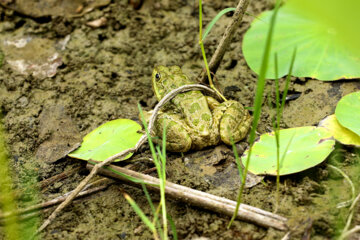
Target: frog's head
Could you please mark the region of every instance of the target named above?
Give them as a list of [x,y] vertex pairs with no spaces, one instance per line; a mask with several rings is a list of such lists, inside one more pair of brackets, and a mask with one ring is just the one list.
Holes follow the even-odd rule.
[[169,92],[174,89],[178,87],[179,81],[178,82],[179,78],[180,77],[184,76],[180,67],[176,66],[167,67],[163,66],[156,66],[153,71],[152,76],[152,84],[154,92],[158,100],[160,100]]

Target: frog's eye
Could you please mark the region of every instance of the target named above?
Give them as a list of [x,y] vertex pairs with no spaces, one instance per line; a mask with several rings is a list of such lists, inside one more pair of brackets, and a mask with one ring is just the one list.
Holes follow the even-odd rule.
[[160,73],[156,73],[155,75],[155,79],[158,80],[160,80],[161,76]]

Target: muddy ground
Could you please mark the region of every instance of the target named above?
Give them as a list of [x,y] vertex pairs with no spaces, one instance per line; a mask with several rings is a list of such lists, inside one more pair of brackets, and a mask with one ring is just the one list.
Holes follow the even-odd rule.
[[[59,157],[74,147],[81,138],[98,126],[107,121],[120,118],[138,119],[137,102],[148,111],[157,104],[152,92],[150,77],[154,65],[179,65],[191,78],[196,78],[204,67],[198,42],[198,14],[196,1],[145,0],[141,6],[137,1],[98,1],[102,4],[90,6],[84,1],[77,0],[39,12],[36,4],[22,5],[33,1],[0,1],[2,5],[9,5],[0,8],[0,40],[5,62],[0,69],[0,103],[10,156],[10,165],[13,172],[16,188],[22,192],[19,197],[22,207],[31,203],[29,182],[42,181],[60,173],[80,166],[76,173],[47,187],[37,195],[41,201],[52,199],[73,189],[88,174],[84,162],[66,157],[55,161]],[[289,218],[290,225],[294,232],[293,239],[320,239],[332,239],[343,227],[347,209],[337,209],[335,204],[350,199],[350,189],[339,175],[322,164],[302,173],[281,178],[281,205],[278,213]],[[142,191],[118,182],[103,191],[77,201],[67,208],[43,233],[43,239],[151,239],[152,235],[122,196],[121,191],[125,190],[146,212],[151,213]],[[233,154],[229,146],[220,146],[182,155],[169,153],[167,171],[169,181],[236,200],[238,183]],[[167,210],[175,222],[179,239],[194,239],[201,236],[210,239],[280,239],[285,232],[260,227],[249,223],[236,221],[231,229],[225,228],[230,218],[175,201],[168,200]],[[343,95],[360,89],[359,80],[348,81],[324,82],[308,79],[292,78],[289,94],[299,94],[297,99],[287,102],[282,121],[282,127],[315,125],[326,116],[333,113],[337,102]],[[227,98],[238,100],[246,106],[252,106],[257,76],[246,64],[241,51],[242,37],[254,17],[264,10],[273,8],[270,1],[252,1],[244,18],[216,75],[219,87]],[[274,211],[275,179],[269,177],[259,184],[245,191],[244,202],[269,211]],[[359,153],[355,149],[338,146],[337,150],[328,160],[348,173],[355,183],[359,183]],[[207,56],[212,55],[223,32],[232,17],[228,14],[220,20],[205,41]],[[204,5],[204,20],[206,25],[222,8],[236,6],[236,1],[207,1]],[[270,114],[272,110],[265,103],[258,132],[263,133],[271,130]],[[139,159],[135,166],[139,170],[152,167],[146,159],[150,157],[148,148],[144,147],[134,158]],[[246,140],[237,145],[240,151],[246,147]],[[360,214],[355,214],[354,223],[360,225]],[[90,26],[92,21],[99,19],[101,26]],[[153,202],[158,203],[158,194],[152,194]],[[43,220],[49,215],[49,211],[42,215]],[[266,87],[271,88],[271,80]],[[360,239],[359,234],[352,239]]]

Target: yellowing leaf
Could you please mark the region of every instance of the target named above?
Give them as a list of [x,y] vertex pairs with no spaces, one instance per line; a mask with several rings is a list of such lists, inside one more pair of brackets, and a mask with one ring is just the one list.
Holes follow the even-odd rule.
[[360,136],[346,128],[341,125],[337,120],[335,115],[331,115],[323,119],[319,124],[319,126],[323,127],[329,130],[336,140],[343,144],[348,145],[354,145],[358,147],[360,147]]

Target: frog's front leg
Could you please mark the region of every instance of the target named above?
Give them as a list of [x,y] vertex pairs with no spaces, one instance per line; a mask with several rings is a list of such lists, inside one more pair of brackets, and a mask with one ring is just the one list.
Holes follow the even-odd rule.
[[166,125],[166,149],[172,152],[186,152],[190,150],[192,143],[192,139],[188,133],[186,123],[180,118],[178,114],[174,113],[163,113],[159,114],[155,123],[155,131],[157,136],[163,136],[163,129]]
[[218,119],[219,123],[219,131],[221,139],[225,144],[231,145],[232,140],[235,143],[239,141],[245,137],[251,125],[252,119],[249,113],[243,106],[243,105],[238,102],[233,100],[229,100],[220,104],[213,112],[214,118]]

